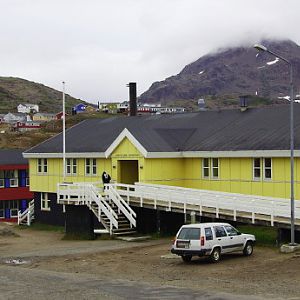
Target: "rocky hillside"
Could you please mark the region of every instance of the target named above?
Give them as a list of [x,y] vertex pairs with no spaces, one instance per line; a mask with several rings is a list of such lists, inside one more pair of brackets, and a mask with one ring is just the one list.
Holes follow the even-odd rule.
[[[143,93],[140,97],[139,101],[149,103],[160,102],[164,104],[168,104],[184,100],[192,101],[200,98],[211,99],[235,99],[240,95],[253,95],[257,94],[260,99],[272,99],[278,102],[278,97],[283,97],[289,94],[289,69],[287,64],[279,60],[273,56],[265,52],[260,52],[259,55],[257,50],[250,46],[245,47],[226,49],[221,50],[216,53],[203,56],[196,61],[184,67],[178,75],[172,76],[162,81],[153,83],[149,90]],[[300,47],[292,41],[263,41],[262,43],[271,50],[290,60],[293,64],[294,68],[294,79],[295,87],[300,87]]]
[[[17,109],[17,105],[21,103],[30,103],[39,105],[40,111],[45,112],[58,112],[62,110],[62,94],[61,92],[46,86],[42,84],[33,82],[19,78],[7,77],[0,77],[0,113],[15,112]],[[66,94],[66,109],[70,111],[73,106],[79,102],[84,102],[72,97]]]

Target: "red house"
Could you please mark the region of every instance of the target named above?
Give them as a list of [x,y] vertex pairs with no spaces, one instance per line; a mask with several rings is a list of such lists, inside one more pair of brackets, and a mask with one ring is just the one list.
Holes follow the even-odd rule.
[[33,200],[33,194],[29,190],[29,175],[28,168],[29,168],[27,159],[24,159],[22,155],[23,150],[18,150],[14,149],[4,150],[0,149],[0,221],[13,222],[17,222],[19,210],[24,211],[28,206],[29,201]]

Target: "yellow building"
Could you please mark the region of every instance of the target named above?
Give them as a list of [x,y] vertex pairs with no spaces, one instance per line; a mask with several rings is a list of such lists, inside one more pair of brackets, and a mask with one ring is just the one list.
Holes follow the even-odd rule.
[[32,118],[34,122],[35,121],[46,122],[56,120],[57,118],[55,114],[49,113],[38,113],[34,114]]
[[[175,115],[158,115],[143,117],[121,117],[87,120],[69,129],[66,134],[66,182],[99,182],[103,171],[108,172],[114,181],[125,183],[141,182],[253,195],[269,196],[276,198],[290,198],[289,106],[277,106],[277,107],[249,109],[245,111],[235,110],[212,111]],[[63,215],[62,206],[56,204],[57,184],[63,182],[62,136],[61,134],[26,151],[23,156],[29,159],[30,171],[30,188],[35,194],[35,198],[38,204],[37,219],[47,222],[51,219],[55,224]],[[300,200],[300,168],[299,164],[300,148],[300,126],[300,105],[295,105],[295,198]]]

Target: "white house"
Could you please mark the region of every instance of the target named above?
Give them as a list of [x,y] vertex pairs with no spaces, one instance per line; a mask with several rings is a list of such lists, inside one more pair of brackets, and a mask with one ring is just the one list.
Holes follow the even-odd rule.
[[30,116],[22,113],[10,113],[10,112],[5,115],[4,114],[3,121],[4,123],[8,123],[12,124],[18,122],[22,122],[31,121],[31,120]]
[[36,104],[31,104],[28,103],[24,104],[19,104],[17,107],[18,112],[21,113],[35,113],[39,112],[39,106]]

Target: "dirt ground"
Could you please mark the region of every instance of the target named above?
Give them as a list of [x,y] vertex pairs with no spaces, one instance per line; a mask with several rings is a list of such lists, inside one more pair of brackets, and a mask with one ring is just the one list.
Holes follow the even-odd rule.
[[1,229],[8,225],[0,224],[0,262],[2,266],[9,266],[29,272],[34,270],[53,271],[63,274],[78,274],[104,280],[125,280],[133,282],[141,282],[156,286],[170,286],[190,289],[194,291],[225,293],[232,295],[256,296],[264,299],[268,298],[279,299],[300,299],[300,253],[282,254],[276,249],[256,246],[252,257],[245,257],[240,254],[224,255],[219,263],[213,264],[202,258],[193,258],[192,263],[183,263],[181,258],[170,254],[171,239],[163,239],[132,243],[116,240],[76,241],[69,241],[61,240],[63,234],[54,232],[39,231],[30,229],[21,229],[15,226],[8,226],[9,230],[17,235],[1,234]]

